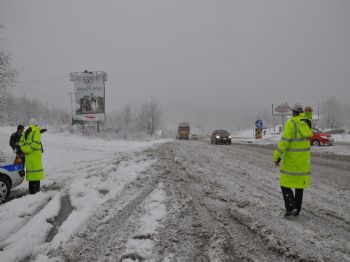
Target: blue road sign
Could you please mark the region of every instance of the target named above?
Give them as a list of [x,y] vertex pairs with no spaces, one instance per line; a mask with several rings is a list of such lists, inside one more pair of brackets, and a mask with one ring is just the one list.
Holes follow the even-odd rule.
[[263,121],[259,119],[257,120],[256,120],[255,124],[256,128],[262,129],[263,125]]

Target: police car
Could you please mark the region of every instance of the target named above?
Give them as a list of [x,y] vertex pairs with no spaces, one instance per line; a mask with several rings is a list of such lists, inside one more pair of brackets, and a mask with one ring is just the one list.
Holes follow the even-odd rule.
[[0,204],[5,203],[10,193],[11,189],[19,185],[23,182],[25,176],[24,167],[22,160],[18,155],[12,154],[13,155],[6,154],[0,151]]

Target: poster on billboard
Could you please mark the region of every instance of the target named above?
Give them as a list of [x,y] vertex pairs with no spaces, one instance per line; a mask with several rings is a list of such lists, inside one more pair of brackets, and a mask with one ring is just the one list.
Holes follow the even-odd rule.
[[80,121],[92,122],[101,121],[105,121],[105,87],[106,73],[102,72],[86,72],[79,73],[71,73],[71,81],[73,81],[75,90],[74,95],[74,114],[73,119]]

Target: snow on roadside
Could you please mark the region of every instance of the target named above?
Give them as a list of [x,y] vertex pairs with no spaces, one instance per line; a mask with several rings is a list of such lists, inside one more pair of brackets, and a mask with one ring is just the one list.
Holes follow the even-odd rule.
[[[75,134],[46,132],[41,136],[44,149],[43,162],[46,177],[42,182],[42,187],[47,189],[35,195],[27,195],[28,185],[25,181],[18,187],[11,190],[11,195],[18,194],[23,197],[13,199],[0,207],[0,261],[18,261],[31,255],[38,258],[50,248],[57,247],[60,243],[68,240],[100,206],[104,202],[112,198],[134,179],[142,174],[155,160],[142,153],[142,151],[153,146],[158,143],[163,143],[169,140],[160,140],[143,142],[137,141],[124,141],[82,136]],[[46,239],[53,226],[51,222],[61,209],[61,197],[68,194],[73,209],[71,213],[61,226],[51,242],[45,243]],[[11,151],[8,141],[11,134],[16,128],[0,127],[0,148],[4,151]]]
[[162,187],[164,186],[161,183],[158,188],[151,193],[145,200],[144,205],[141,212],[142,215],[139,219],[135,234],[133,238],[128,240],[126,244],[126,249],[122,257],[123,258],[122,262],[135,261],[129,258],[139,258],[143,261],[154,261],[152,257],[152,253],[154,246],[154,240],[157,239],[157,228],[159,227],[166,215],[166,208],[165,204],[166,200],[166,194]]
[[316,153],[329,154],[343,156],[350,156],[350,145],[334,145],[332,146],[315,146],[311,147],[311,152]]
[[127,162],[121,163],[119,168],[114,171],[107,173],[108,165],[104,171],[108,174],[105,178],[97,175],[90,176],[72,181],[69,193],[72,205],[74,208],[73,212],[59,230],[58,234],[56,235],[51,244],[51,248],[57,248],[61,242],[67,240],[70,236],[78,231],[80,226],[105,202],[113,197],[124,188],[124,186],[143,174],[141,173],[156,161],[152,160],[146,160],[146,159],[139,162]]
[[332,135],[333,137],[335,142],[350,142],[350,134],[334,134]]
[[40,192],[35,195],[28,195],[28,197],[21,199],[15,199],[1,206],[0,211],[0,233],[0,241],[3,241],[10,237],[10,235],[20,229],[25,223],[48,203],[52,198],[54,194],[53,192]]
[[[343,134],[339,135],[335,134],[337,135],[332,135],[336,144],[332,146],[319,146],[321,147],[313,146],[311,148],[311,152],[316,153],[329,154],[343,156],[350,156],[350,144],[347,143],[350,142],[350,134]],[[259,140],[253,139],[253,129],[246,129],[248,130],[243,130],[237,133],[233,138],[233,142],[244,143],[244,144],[249,143],[263,145],[277,145],[281,138],[281,134],[276,134],[272,133],[268,130],[266,135],[263,135],[263,138]],[[336,143],[343,143],[339,144]]]
[[274,133],[272,128],[267,130],[265,136],[264,133],[262,139],[255,139],[254,134],[254,130],[252,129],[241,130],[234,134],[233,139],[232,137],[233,142],[244,143],[251,143],[264,145],[273,144],[277,144],[282,134]]
[[[34,248],[44,242],[47,236],[47,232],[52,228],[52,224],[48,222],[58,214],[60,206],[60,201],[61,195],[57,193],[49,203],[42,209],[36,214],[22,227],[16,232],[9,237],[1,243],[3,251],[0,254],[2,261],[17,261],[31,255]],[[37,195],[40,197],[40,194]]]

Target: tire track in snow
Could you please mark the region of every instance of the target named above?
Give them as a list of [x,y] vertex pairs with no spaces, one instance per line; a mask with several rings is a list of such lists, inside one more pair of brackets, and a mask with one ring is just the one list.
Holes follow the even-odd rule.
[[[163,242],[158,249],[165,247],[164,253],[174,259],[169,261],[276,261],[282,261],[281,256],[265,248],[255,234],[251,233],[245,226],[231,219],[227,209],[227,204],[225,200],[219,196],[213,199],[205,193],[209,191],[211,194],[215,194],[216,190],[212,183],[201,180],[203,172],[197,177],[189,167],[197,161],[193,161],[193,153],[183,153],[183,148],[166,150],[175,154],[169,157],[169,161],[167,165],[171,172],[168,176],[171,180],[168,183],[168,194],[173,195],[176,200],[173,209],[177,206],[187,206],[185,211],[172,214],[172,218],[169,218],[168,223],[165,227]],[[181,231],[181,239],[177,239],[176,235],[169,236],[168,228],[172,228],[172,232]],[[171,250],[176,250],[175,255],[171,255]]]
[[[261,180],[261,176],[269,175],[271,177],[271,171],[264,169],[263,174],[259,174],[259,165],[252,168],[248,168],[246,174],[242,176],[240,172],[230,173],[230,166],[234,165],[233,170],[239,167],[245,169],[250,162],[257,162],[251,160],[258,157],[254,151],[242,159],[235,159],[241,150],[230,146],[212,146],[202,142],[192,142],[174,146],[173,150],[180,159],[179,163],[183,162],[181,169],[187,170],[189,178],[198,178],[197,184],[201,185],[202,190],[210,191],[208,196],[218,200],[224,196],[224,201],[228,202],[227,206],[234,211],[231,215],[246,227],[254,234],[262,239],[268,249],[294,259],[303,259],[317,261],[325,259],[332,261],[345,261],[349,253],[348,243],[349,235],[349,226],[343,221],[337,221],[328,216],[320,218],[307,211],[303,211],[303,215],[295,221],[290,221],[283,219],[283,207],[281,195],[277,193],[276,186],[274,187],[268,177]],[[260,198],[252,198],[258,191]],[[241,162],[241,165],[235,166],[236,161]],[[237,184],[244,187],[242,192]],[[270,155],[264,157],[270,161]],[[264,167],[266,162],[262,161]],[[308,210],[308,205],[304,205]],[[250,201],[241,201],[246,199]]]
[[[49,253],[51,257],[60,257],[65,261],[119,261],[122,257],[123,252],[125,249],[126,240],[131,238],[134,231],[134,225],[130,224],[129,220],[148,195],[158,186],[161,170],[155,171],[148,168],[143,174],[124,186],[124,188],[118,195],[104,203],[95,214],[88,220],[87,225],[83,227],[82,232],[75,236],[67,243],[62,245],[58,250],[54,250]],[[147,160],[154,157],[152,153],[146,151],[138,153],[130,159],[124,158],[123,161],[133,161],[137,162]],[[121,164],[118,161],[116,163]]]

